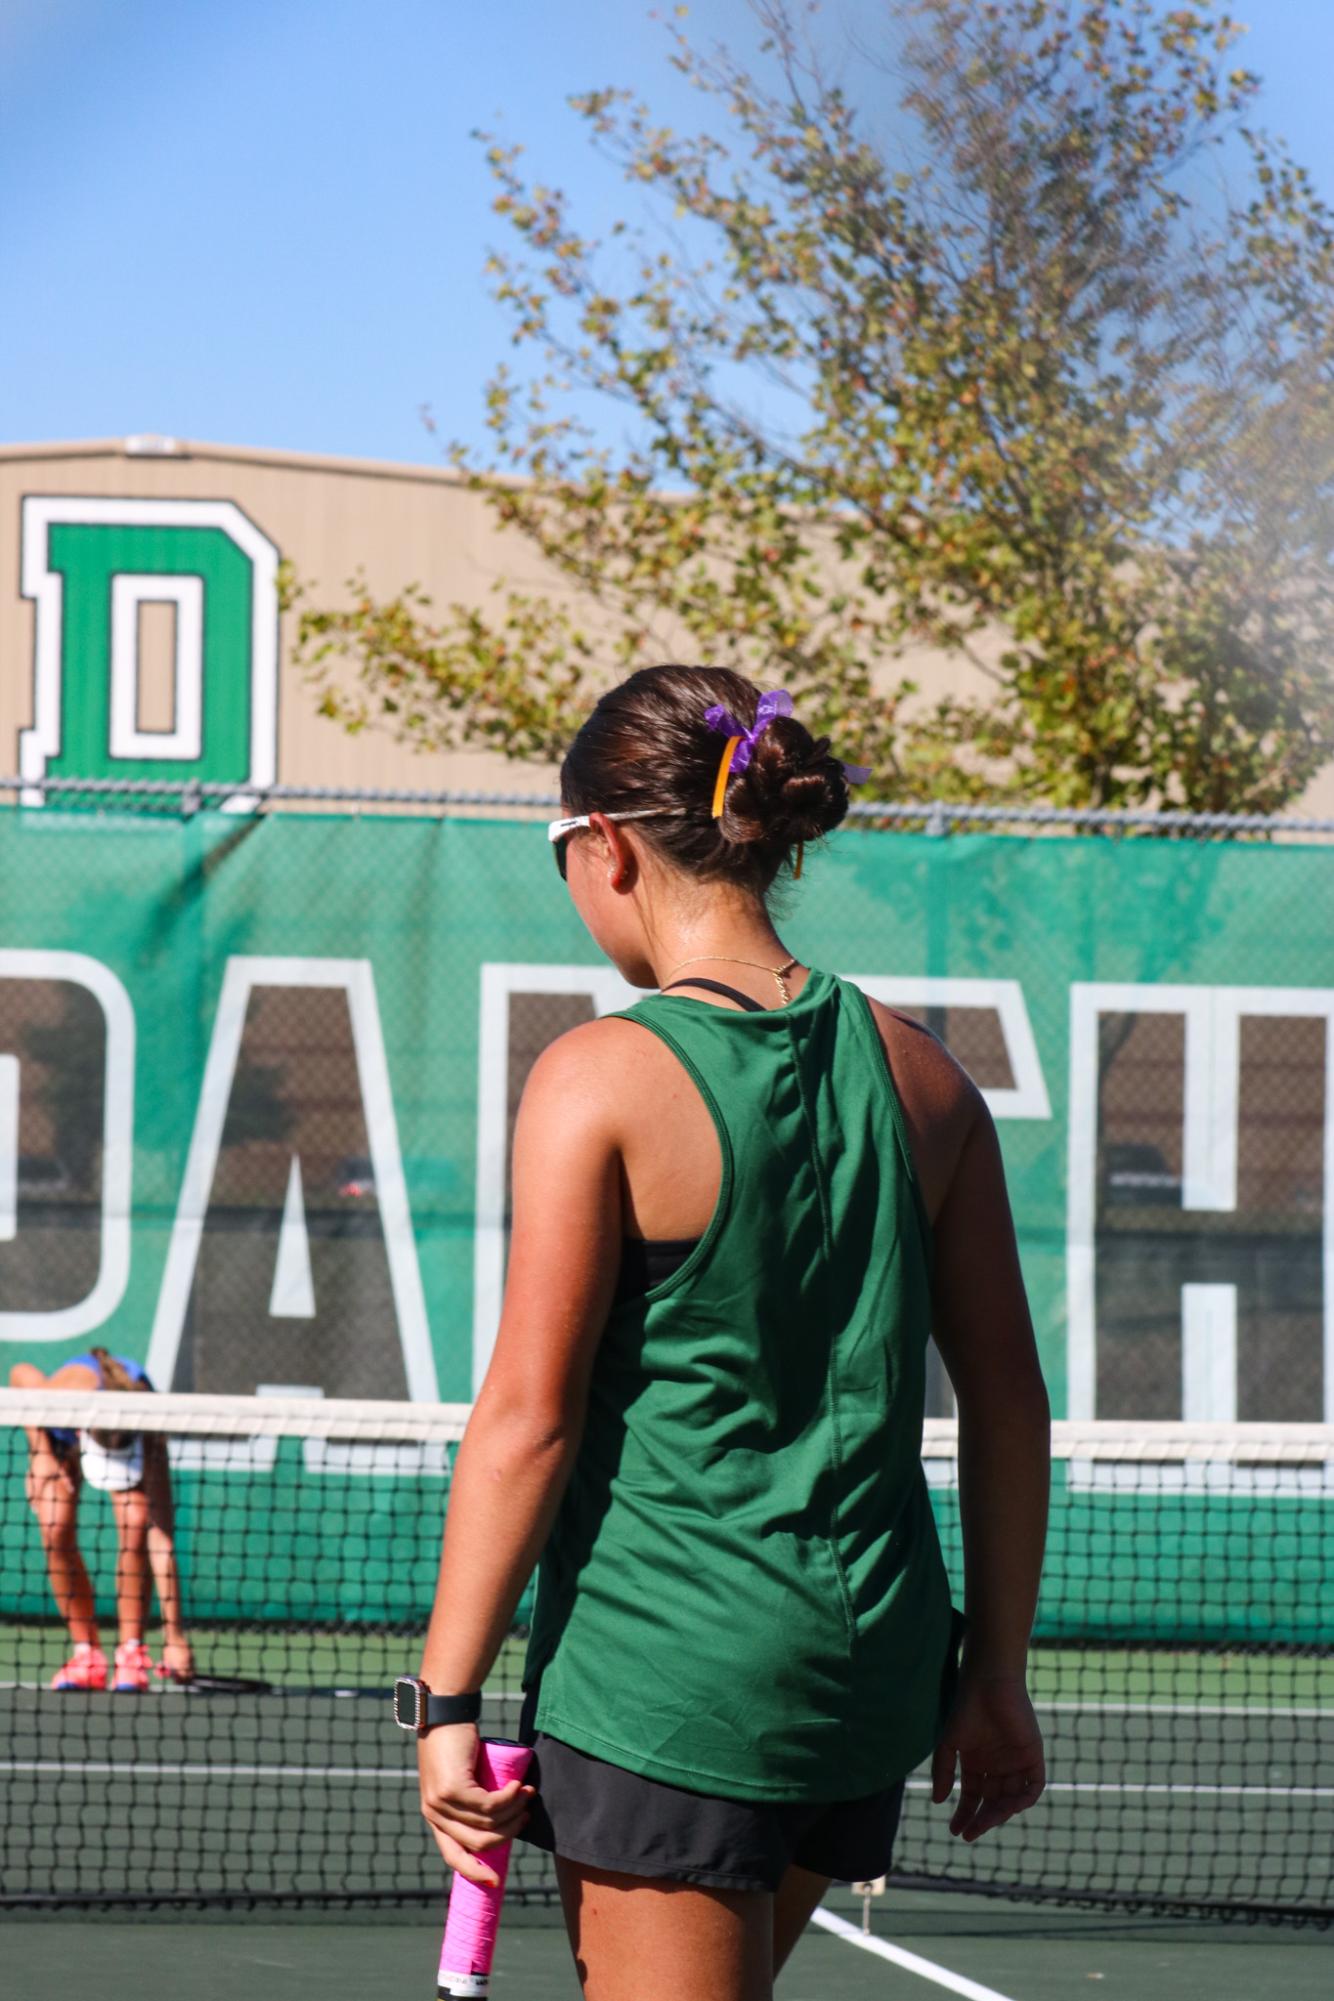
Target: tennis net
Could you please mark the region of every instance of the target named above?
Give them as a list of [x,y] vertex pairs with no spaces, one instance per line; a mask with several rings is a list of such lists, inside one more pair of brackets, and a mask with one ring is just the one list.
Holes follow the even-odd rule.
[[[433,1591],[451,1465],[467,1407],[332,1403],[306,1397],[116,1396],[117,1422],[166,1439],[182,1597],[197,1680],[140,1694],[50,1688],[71,1647],[52,1594],[41,1530],[25,1493],[29,1456],[24,1424],[106,1424],[108,1398],[0,1391],[0,1773],[7,1809],[0,1824],[0,1905],[32,1907],[323,1904],[438,1900],[444,1871],[416,1808],[414,1746],[391,1723],[388,1690],[396,1673],[414,1670]],[[1050,1785],[1036,1809],[972,1846],[951,1839],[923,1772],[912,1776],[893,1882],[1141,1907],[1319,1919],[1334,1917],[1334,1427],[1057,1425],[1052,1527],[1034,1657],[1034,1693],[1047,1737]],[[77,1533],[111,1657],[122,1502],[85,1482],[59,1533]],[[957,1578],[959,1549],[954,1427],[929,1422],[923,1456],[948,1564]],[[524,1642],[516,1628],[492,1673],[482,1728],[491,1735],[514,1734]],[[529,1901],[555,1898],[547,1858],[518,1843],[510,1891]]]

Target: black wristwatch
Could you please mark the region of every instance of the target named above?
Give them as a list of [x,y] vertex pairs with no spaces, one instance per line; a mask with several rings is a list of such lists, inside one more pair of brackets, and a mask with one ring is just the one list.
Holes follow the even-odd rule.
[[434,1727],[465,1722],[476,1723],[481,1715],[482,1697],[478,1692],[449,1696],[434,1694],[423,1680],[413,1674],[397,1677],[394,1687],[394,1719],[400,1728],[421,1736]]

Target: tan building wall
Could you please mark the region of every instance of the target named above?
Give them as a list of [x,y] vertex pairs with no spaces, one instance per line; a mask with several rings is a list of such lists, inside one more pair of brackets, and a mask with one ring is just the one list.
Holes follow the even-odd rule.
[[[74,496],[92,499],[230,501],[290,560],[320,602],[337,603],[352,572],[362,569],[376,594],[390,595],[415,582],[440,604],[456,600],[482,605],[499,579],[562,590],[519,536],[498,532],[485,505],[449,470],[155,439],[0,447],[0,774],[19,771],[19,735],[34,724],[36,607],[22,595],[20,565],[22,502],[30,496]],[[280,628],[276,776],[281,783],[366,788],[496,789],[551,793],[555,768],[505,759],[491,752],[418,753],[379,729],[352,736],[317,712],[315,693],[290,660],[296,614],[286,613]],[[144,605],[139,629],[140,727],[161,730],[172,720],[168,637],[172,615],[162,606]],[[986,687],[978,672],[959,659],[923,650],[905,656],[898,671],[920,681],[925,697]],[[1334,764],[1319,776],[1296,811],[1334,815]]]
[[[342,598],[345,579],[362,567],[375,591],[389,594],[415,580],[441,602],[456,597],[482,602],[504,563],[531,574],[534,566],[520,545],[502,551],[488,513],[448,471],[182,443],[170,452],[136,450],[136,440],[76,444],[0,448],[0,765],[6,774],[18,771],[18,733],[33,722],[35,612],[20,588],[21,503],[36,494],[142,499],[231,500],[332,603]],[[379,730],[353,736],[317,713],[315,694],[289,659],[296,615],[283,615],[280,644],[277,776],[282,783],[355,787],[494,788],[548,792],[552,778],[540,767],[512,763],[490,753],[449,756],[416,753]]]

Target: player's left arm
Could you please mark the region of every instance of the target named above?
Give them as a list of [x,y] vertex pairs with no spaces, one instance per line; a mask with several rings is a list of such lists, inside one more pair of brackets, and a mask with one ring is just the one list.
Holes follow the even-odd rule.
[[[614,1292],[621,1234],[620,1139],[606,1053],[615,1025],[594,1022],[569,1032],[544,1050],[529,1076],[516,1123],[513,1156],[513,1214],[509,1263],[500,1327],[492,1359],[456,1458],[435,1601],[422,1661],[421,1675],[435,1693],[463,1693],[483,1687],[550,1529],[582,1438],[592,1363]],[[529,1795],[515,1784],[490,1795],[473,1781],[477,1732],[470,1724],[433,1729],[420,1745],[423,1807],[447,1861],[479,1882],[488,1877],[472,1856],[515,1833]]]
[[144,1438],[144,1463],[143,1486],[148,1508],[148,1555],[162,1616],[164,1637],[162,1665],[173,1679],[188,1680],[194,1676],[193,1655],[183,1621],[181,1589],[175,1544],[174,1507],[166,1440],[161,1433],[145,1433]]

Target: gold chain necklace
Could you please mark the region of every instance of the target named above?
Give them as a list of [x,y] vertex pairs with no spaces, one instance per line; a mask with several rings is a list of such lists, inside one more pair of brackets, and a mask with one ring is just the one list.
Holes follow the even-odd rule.
[[795,957],[789,958],[782,967],[777,968],[729,955],[700,955],[670,968],[660,984],[660,991],[674,974],[693,963],[736,963],[767,972],[775,979],[783,1002],[788,1004],[792,998],[784,976],[800,963]]

